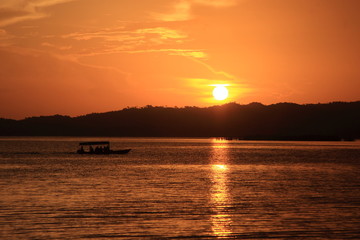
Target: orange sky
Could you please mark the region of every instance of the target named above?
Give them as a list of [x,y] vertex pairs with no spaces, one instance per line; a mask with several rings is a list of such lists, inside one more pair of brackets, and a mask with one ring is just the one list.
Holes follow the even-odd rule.
[[[208,106],[233,101],[240,103],[260,102],[267,104],[281,102],[312,103],[338,101],[360,101],[360,0],[131,0],[0,0],[0,117],[19,119],[30,116],[61,114],[75,116],[88,113],[118,110],[126,107],[151,105],[170,106]],[[225,101],[215,101],[211,95],[214,84],[227,84],[230,98]]]

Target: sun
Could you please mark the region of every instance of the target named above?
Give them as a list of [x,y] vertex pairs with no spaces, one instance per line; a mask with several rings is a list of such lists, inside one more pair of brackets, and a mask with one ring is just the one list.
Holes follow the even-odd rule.
[[220,101],[221,100],[225,100],[228,96],[229,92],[228,94],[228,90],[225,86],[221,85],[216,86],[213,90],[213,95],[215,99]]

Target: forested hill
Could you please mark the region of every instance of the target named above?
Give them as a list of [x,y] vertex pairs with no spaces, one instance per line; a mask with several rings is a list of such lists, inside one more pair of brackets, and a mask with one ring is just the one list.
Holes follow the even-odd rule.
[[215,106],[203,108],[193,107],[176,108],[147,106],[142,108],[128,108],[118,111],[102,113],[95,113],[77,117],[59,116],[61,115],[33,117],[20,120],[0,119],[0,135],[5,136],[105,136],[154,137],[228,137],[244,139],[302,140],[328,140],[351,139],[360,139],[360,101],[357,102],[337,102],[326,104],[313,104],[301,105],[290,103],[280,103],[266,106],[259,103],[253,103],[246,105],[231,103],[220,106]]

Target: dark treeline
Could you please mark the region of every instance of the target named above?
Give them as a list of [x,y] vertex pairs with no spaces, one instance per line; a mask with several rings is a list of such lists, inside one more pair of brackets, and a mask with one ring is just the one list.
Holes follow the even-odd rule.
[[220,106],[215,106],[203,108],[193,107],[176,108],[147,106],[142,108],[128,108],[118,111],[103,113],[95,113],[77,117],[59,116],[61,115],[33,117],[20,120],[0,119],[0,135],[7,136],[117,136],[140,137],[224,137],[245,139],[292,140],[348,140],[360,138],[360,101],[356,102],[337,102],[326,104],[313,104],[301,105],[290,103],[280,103],[266,106],[259,103],[253,103],[246,105],[231,103]]

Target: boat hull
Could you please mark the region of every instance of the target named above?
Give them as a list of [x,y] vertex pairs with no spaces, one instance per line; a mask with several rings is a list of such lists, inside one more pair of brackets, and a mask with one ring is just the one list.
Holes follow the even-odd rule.
[[102,155],[119,154],[126,154],[130,152],[132,150],[130,149],[123,149],[119,150],[112,150],[105,152],[83,152],[79,151],[76,153],[80,154],[97,155]]

